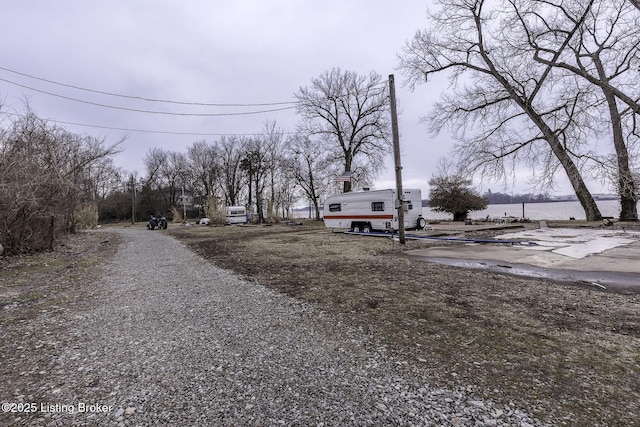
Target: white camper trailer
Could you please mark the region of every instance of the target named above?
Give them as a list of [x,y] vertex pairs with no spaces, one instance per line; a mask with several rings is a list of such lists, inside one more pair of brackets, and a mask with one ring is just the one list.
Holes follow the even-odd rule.
[[[395,189],[353,192],[341,194],[329,197],[324,203],[323,216],[326,227],[335,228],[347,228],[357,232],[369,232],[374,230],[393,231],[398,230],[398,214],[396,206],[397,198]],[[405,229],[423,229],[427,223],[422,216],[422,209],[421,190],[417,189],[404,190],[404,196],[402,201],[404,212],[404,223]]]
[[226,224],[243,224],[247,222],[247,214],[245,206],[228,206],[226,209]]

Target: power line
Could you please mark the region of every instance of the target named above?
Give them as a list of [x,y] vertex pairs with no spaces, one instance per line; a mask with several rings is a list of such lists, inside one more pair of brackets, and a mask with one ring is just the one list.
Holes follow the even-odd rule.
[[[261,133],[209,133],[187,132],[168,131],[156,130],[150,130],[130,128],[120,128],[104,126],[94,125],[54,120],[57,123],[79,126],[102,129],[123,131],[126,132],[147,133],[176,135],[199,136],[250,136],[261,135]],[[283,132],[283,134],[291,134],[291,132]]]
[[149,102],[168,103],[172,104],[200,106],[221,107],[257,107],[295,104],[295,101],[264,103],[211,103],[193,102],[157,99],[137,96],[120,94],[116,93],[92,89],[82,87],[43,78],[20,72],[3,67],[0,66],[0,70],[6,71],[12,73],[33,79],[38,80],[57,85],[94,93],[123,98],[141,100]]
[[[182,105],[220,107],[244,107],[267,106],[290,105],[297,105],[299,101],[291,101],[264,103],[209,103],[166,100],[142,97],[131,95],[125,95],[112,92],[91,89],[52,80],[9,69],[0,66],[0,70],[2,70],[33,79],[42,81],[53,84],[93,93],[131,99],[141,100],[149,102],[154,102],[175,104]],[[23,85],[3,79],[0,80],[32,90],[51,95],[80,102],[84,101],[55,94]],[[382,80],[371,84],[370,88],[374,88],[380,86],[386,86],[389,80]],[[357,95],[368,91],[368,88],[361,92],[356,92]],[[280,110],[267,110],[267,112],[274,111]],[[101,104],[95,104],[93,105],[104,106]],[[147,112],[145,109],[140,111]],[[344,95],[338,95],[339,98]]]
[[[101,129],[128,132],[144,133],[163,134],[176,135],[199,136],[253,136],[263,134],[258,132],[254,133],[215,133],[183,132],[174,131],[152,130],[144,129],[124,128],[96,125],[81,123],[64,121],[53,119],[48,119],[58,124],[62,124],[78,126]],[[23,118],[27,116],[19,114],[0,111],[1,114]],[[292,134],[292,132],[283,132],[283,134]]]
[[114,106],[105,104],[82,100],[38,89],[25,85],[0,78],[1,81],[17,86],[37,92],[56,97],[90,105],[113,109],[120,110],[153,114],[177,116],[187,116],[208,117],[227,116],[250,115],[289,110],[297,107],[294,106],[255,111],[223,113],[181,113],[147,110],[124,107]]
[[[144,113],[177,116],[195,116],[204,117],[227,116],[250,115],[282,111],[297,108],[299,101],[264,103],[249,103],[245,104],[235,103],[205,103],[164,100],[125,95],[86,88],[74,85],[59,82],[23,73],[0,66],[1,70],[53,84],[89,92],[124,98],[183,105],[225,107],[233,106],[239,107],[291,105],[287,107],[276,108],[254,111],[219,113],[180,113],[130,108],[98,103],[75,98],[43,90],[1,78],[0,81],[40,93],[72,101],[105,108]],[[53,120],[57,123],[94,128],[130,132],[202,136],[228,136],[259,135],[255,133],[208,133],[184,132],[123,128]],[[388,80],[374,82],[370,85],[371,89],[386,85]],[[0,111],[0,114],[19,115]],[[359,93],[368,92],[368,89]]]

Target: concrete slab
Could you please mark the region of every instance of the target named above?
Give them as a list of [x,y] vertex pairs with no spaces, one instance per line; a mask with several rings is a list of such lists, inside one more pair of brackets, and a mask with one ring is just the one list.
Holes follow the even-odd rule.
[[504,234],[494,238],[507,240],[523,238],[539,244],[535,246],[524,246],[473,244],[456,244],[408,251],[406,255],[430,261],[471,268],[483,269],[505,273],[575,282],[585,282],[604,287],[636,287],[640,290],[640,233],[617,230],[566,229],[547,228],[543,229],[530,229],[515,233]]

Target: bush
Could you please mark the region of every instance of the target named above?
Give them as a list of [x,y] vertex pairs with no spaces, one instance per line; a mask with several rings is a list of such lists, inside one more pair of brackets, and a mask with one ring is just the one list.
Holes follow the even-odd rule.
[[171,214],[173,219],[172,222],[175,223],[181,223],[183,220],[182,216],[182,212],[175,207],[171,207]]
[[211,224],[224,225],[226,222],[226,214],[225,210],[220,207],[210,195],[207,201],[207,205],[204,210],[205,216],[211,220]]
[[[91,166],[100,159],[112,154],[111,149],[102,148],[102,142],[87,136],[75,135],[61,128],[49,125],[30,111],[5,127],[0,129],[0,242],[8,254],[52,249],[57,236],[74,231],[77,223],[76,208],[82,196],[82,183],[89,180]],[[83,207],[79,212],[85,225],[97,223],[94,205],[85,212]]]
[[466,221],[469,211],[482,210],[486,208],[488,204],[487,200],[479,195],[478,192],[471,187],[472,181],[459,174],[453,175],[443,175],[434,177],[429,180],[430,190],[429,204],[431,209],[437,212],[447,212],[453,214],[455,221]]
[[97,226],[99,217],[99,212],[97,204],[93,202],[89,202],[81,205],[77,207],[74,213],[74,217],[77,225],[81,228],[88,229],[94,228]]

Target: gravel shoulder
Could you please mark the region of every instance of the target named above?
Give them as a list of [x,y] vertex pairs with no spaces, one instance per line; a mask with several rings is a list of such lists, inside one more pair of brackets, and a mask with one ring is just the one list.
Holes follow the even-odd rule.
[[62,270],[41,275],[41,286],[32,282],[37,265],[22,270],[18,278],[10,267],[2,272],[1,355],[2,359],[0,401],[4,403],[0,421],[2,425],[57,426],[82,425],[515,425],[524,427],[543,425],[510,403],[497,403],[480,398],[473,384],[459,384],[452,388],[432,386],[430,370],[400,358],[366,329],[351,323],[349,318],[297,299],[215,266],[168,235],[137,228],[127,228],[104,233],[89,233],[96,238],[93,251],[79,255],[75,266],[62,259]]

